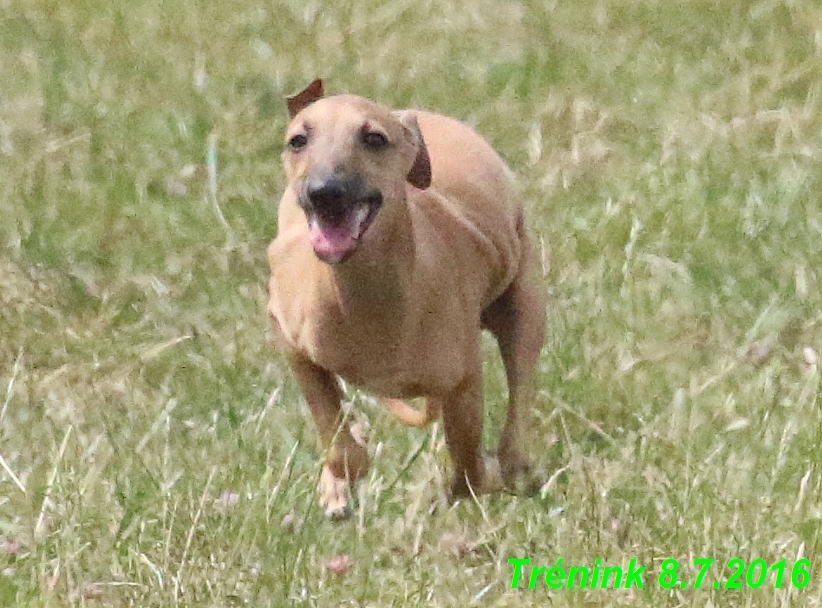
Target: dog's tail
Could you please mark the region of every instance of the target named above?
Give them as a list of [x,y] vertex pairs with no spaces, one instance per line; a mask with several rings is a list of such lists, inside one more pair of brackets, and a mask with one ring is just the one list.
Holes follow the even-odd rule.
[[379,403],[395,416],[405,425],[413,427],[422,427],[427,425],[439,416],[439,411],[432,411],[431,401],[426,401],[425,407],[421,410],[416,409],[406,404],[403,400],[390,398],[381,398]]

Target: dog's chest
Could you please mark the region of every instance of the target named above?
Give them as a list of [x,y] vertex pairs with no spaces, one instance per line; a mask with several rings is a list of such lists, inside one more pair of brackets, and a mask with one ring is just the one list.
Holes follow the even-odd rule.
[[355,386],[380,396],[402,398],[449,393],[465,376],[474,344],[464,318],[471,315],[459,289],[453,289],[453,273],[448,274],[449,281],[443,286],[433,279],[440,275],[428,270],[406,297],[385,271],[379,273],[380,288],[365,283],[355,290],[346,290],[331,283],[325,274],[309,272],[315,267],[310,264],[281,263],[285,256],[273,256],[269,309],[287,349],[300,354]]

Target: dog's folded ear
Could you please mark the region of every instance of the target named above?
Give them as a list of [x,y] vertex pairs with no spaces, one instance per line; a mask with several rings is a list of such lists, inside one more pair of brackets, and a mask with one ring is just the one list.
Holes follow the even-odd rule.
[[413,164],[406,178],[410,184],[419,189],[425,189],[429,187],[432,179],[432,175],[429,154],[421,131],[419,127],[416,115],[413,111],[405,110],[393,113],[399,121],[409,132],[413,140],[417,147],[417,153]]
[[301,91],[290,96],[286,97],[287,105],[290,118],[292,119],[302,110],[324,96],[323,83],[321,79],[315,79]]

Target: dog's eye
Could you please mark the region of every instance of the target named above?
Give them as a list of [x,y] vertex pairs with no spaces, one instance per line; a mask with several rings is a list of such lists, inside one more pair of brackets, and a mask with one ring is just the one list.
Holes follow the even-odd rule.
[[308,141],[308,137],[304,134],[297,134],[288,139],[288,146],[294,151],[298,151],[302,149],[307,145]]
[[385,148],[389,143],[387,137],[381,133],[377,132],[368,131],[362,133],[362,143],[368,148],[372,150],[379,150]]

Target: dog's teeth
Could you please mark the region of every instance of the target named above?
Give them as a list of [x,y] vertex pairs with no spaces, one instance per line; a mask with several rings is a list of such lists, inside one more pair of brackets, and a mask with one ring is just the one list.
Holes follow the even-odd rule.
[[365,205],[361,205],[355,210],[354,215],[354,221],[358,231],[367,218],[369,214],[369,208]]

